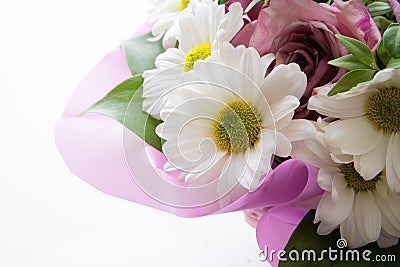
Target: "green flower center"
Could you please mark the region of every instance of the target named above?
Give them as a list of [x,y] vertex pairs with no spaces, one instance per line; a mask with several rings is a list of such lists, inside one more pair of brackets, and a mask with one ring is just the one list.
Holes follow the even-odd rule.
[[380,174],[377,175],[377,176],[370,180],[366,180],[355,170],[354,165],[353,163],[346,163],[348,164],[343,164],[339,166],[339,168],[344,175],[347,186],[357,192],[364,191],[371,191],[375,189],[376,189],[376,184],[379,180],[380,178]]
[[219,111],[213,124],[213,136],[217,146],[219,149],[227,151],[230,153],[237,153],[244,152],[249,148],[254,148],[260,138],[261,132],[261,121],[260,117],[249,104],[241,100],[230,103]]
[[181,11],[185,9],[188,5],[190,2],[190,0],[181,0],[180,5],[179,11]]
[[184,71],[187,72],[193,70],[194,64],[198,59],[204,60],[210,56],[211,56],[211,44],[209,43],[205,43],[197,46],[190,51],[189,52],[186,57],[184,61]]
[[369,97],[367,105],[367,110],[366,114],[369,120],[374,126],[377,130],[381,130],[385,133],[392,133],[400,131],[400,88],[391,87],[387,88],[379,89],[379,91]]

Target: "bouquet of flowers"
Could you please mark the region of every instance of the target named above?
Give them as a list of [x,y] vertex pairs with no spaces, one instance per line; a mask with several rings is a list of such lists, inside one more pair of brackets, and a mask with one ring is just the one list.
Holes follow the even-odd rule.
[[363,0],[333,1],[293,0],[155,0],[155,7],[151,10],[147,24],[134,36],[104,58],[81,83],[56,126],[56,143],[70,169],[84,180],[106,193],[184,217],[191,217],[244,210],[248,223],[256,228],[261,260],[267,260],[274,266],[299,266],[299,261],[308,266],[341,266],[357,263],[363,266],[379,261],[396,266],[395,259],[399,256],[400,218],[400,26],[400,5],[397,0],[377,1]]

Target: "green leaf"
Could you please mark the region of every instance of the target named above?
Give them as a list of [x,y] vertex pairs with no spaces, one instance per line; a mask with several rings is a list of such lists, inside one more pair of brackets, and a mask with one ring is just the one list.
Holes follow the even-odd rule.
[[393,23],[393,20],[387,18],[383,16],[376,16],[372,18],[379,29],[382,35],[386,29],[387,29],[389,25]]
[[353,70],[347,73],[343,76],[341,78],[328,93],[328,96],[332,96],[337,94],[340,93],[345,92],[356,86],[357,86],[357,84],[371,80],[374,75],[376,71],[375,70],[367,69],[359,69],[357,70]]
[[388,3],[384,2],[374,2],[366,6],[370,9],[369,10],[371,17],[373,17],[386,14],[392,11],[392,10]]
[[385,47],[387,51],[391,56],[393,58],[400,58],[400,26],[398,25],[393,25],[395,26],[390,25],[388,29],[384,32],[383,37],[383,42]]
[[143,92],[143,88],[141,86],[137,91],[133,97],[131,102],[128,107],[126,114],[125,122],[124,123],[126,127],[132,131],[141,138],[148,144],[152,146],[158,150],[162,152],[162,140],[155,132],[156,127],[163,121],[154,118],[142,110],[142,106],[143,100],[142,96]]
[[148,33],[139,37],[132,38],[121,42],[126,59],[128,65],[133,75],[142,74],[146,70],[155,68],[155,60],[158,55],[165,51],[162,45],[161,40],[157,41],[149,41],[148,39],[153,37],[152,33]]
[[227,3],[231,0],[218,0],[218,5],[222,5]]
[[396,59],[392,58],[388,61],[388,63],[386,67],[388,68],[399,69],[400,67],[400,59]]
[[345,36],[339,34],[335,34],[336,37],[340,42],[358,61],[367,65],[372,69],[377,69],[377,65],[376,65],[374,56],[372,52],[368,46],[361,42],[355,39]]
[[[376,242],[367,245],[358,249],[340,248],[338,246],[338,241],[340,238],[340,233],[339,229],[334,230],[331,234],[322,236],[317,234],[318,225],[312,223],[315,216],[315,211],[311,210],[303,219],[291,236],[285,248],[285,257],[288,261],[282,261],[279,263],[279,267],[296,267],[300,266],[315,267],[340,267],[351,266],[363,267],[386,266],[398,266],[398,260],[400,257],[400,244],[387,248],[379,248]],[[289,256],[290,251],[295,249],[299,254],[301,259],[302,252],[312,250],[316,252],[316,258],[322,260],[320,261],[292,261]],[[385,255],[387,260],[384,262],[379,262],[375,260],[378,254],[381,260],[383,255]],[[337,260],[330,260],[334,257],[329,258],[329,248],[331,248],[332,256],[337,256]],[[352,260],[352,251],[356,260],[356,254],[359,254],[359,261]],[[395,255],[395,259],[388,261],[388,255]],[[368,250],[372,252],[372,253],[363,257],[363,253]],[[306,260],[308,259],[308,254],[304,253]],[[322,253],[323,249],[327,251],[323,255]],[[369,257],[370,261],[364,259]]]
[[385,66],[386,66],[391,57],[390,56],[387,51],[385,47],[384,46],[383,41],[381,41],[377,49],[377,53],[378,57]]
[[139,75],[137,75],[123,82],[116,87],[104,97],[84,112],[85,113],[100,113],[115,119],[133,132],[147,143],[160,151],[162,150],[160,137],[156,135],[155,130],[156,126],[162,122],[142,111],[142,104],[143,100],[142,95],[142,90],[143,78]]
[[369,66],[362,63],[357,60],[354,56],[350,54],[351,55],[346,55],[342,57],[329,61],[328,64],[341,68],[348,69],[346,70],[365,69],[369,69]]

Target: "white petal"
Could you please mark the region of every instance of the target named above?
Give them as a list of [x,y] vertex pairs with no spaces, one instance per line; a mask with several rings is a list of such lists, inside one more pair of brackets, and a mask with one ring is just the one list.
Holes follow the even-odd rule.
[[185,181],[194,181],[191,183],[191,187],[199,187],[209,183],[213,181],[218,178],[221,174],[224,165],[227,159],[227,155],[225,152],[219,151],[218,151],[213,162],[212,161],[210,167],[201,172],[195,172],[187,173],[184,178],[185,178]]
[[377,241],[378,244],[380,248],[386,248],[391,247],[397,245],[399,241],[399,237],[396,237],[388,235],[383,232],[381,232],[381,234]]
[[275,59],[275,58],[274,54],[270,53],[271,54],[267,54],[262,57],[261,56],[262,65],[264,66],[264,70],[263,72],[265,77],[265,74],[268,68]]
[[321,222],[319,226],[318,225],[317,233],[320,235],[327,235],[329,234],[339,226],[335,225],[334,226],[326,224]]
[[337,168],[333,167],[327,167],[325,168],[321,168],[318,173],[318,177],[317,180],[318,184],[323,190],[331,192],[332,190],[332,184],[334,176],[337,174],[338,170]]
[[331,194],[324,194],[321,200],[320,213],[320,220],[325,223],[331,225],[336,225],[340,224],[348,217],[351,212],[353,207],[354,195],[354,191],[348,188],[344,188],[341,193],[342,197],[337,199],[337,201],[333,201]]
[[276,149],[274,154],[281,157],[287,157],[290,155],[292,148],[290,141],[281,133],[280,132],[276,132],[275,137],[276,135]]
[[179,65],[182,67],[182,71],[180,72],[183,72],[183,65],[185,59],[185,55],[182,50],[175,48],[169,48],[163,53],[159,55],[156,59],[155,64],[157,68],[166,68],[173,67],[177,65]]
[[[369,132],[365,132],[360,138],[353,143],[349,145],[342,147],[342,152],[346,154],[355,155],[359,155],[367,153],[372,151],[372,148],[375,148],[376,146],[380,146],[381,141],[383,136],[383,132],[375,130],[373,127],[369,127],[371,128],[365,128],[369,130]],[[367,145],[364,144],[369,144]]]
[[241,59],[242,55],[246,49],[246,47],[242,45],[235,47],[231,44],[228,42],[223,42],[222,46],[221,46],[219,51],[212,54],[207,60],[208,61],[225,64],[230,67],[236,69],[240,69],[240,67]]
[[[373,127],[365,117],[358,117],[340,121],[336,121],[327,126],[326,129],[325,141],[329,147],[341,148],[343,150],[347,149],[364,137],[376,131]],[[374,149],[374,144],[370,144],[367,146],[363,146],[369,148],[370,150]],[[360,155],[359,151],[352,150],[352,155]]]
[[369,243],[369,242],[363,239],[358,230],[356,223],[354,212],[353,212],[351,213],[350,213],[347,219],[340,225],[340,229],[341,237],[345,239],[347,242],[349,248],[357,248],[365,245]]
[[279,131],[284,134],[291,142],[308,139],[312,137],[316,134],[316,129],[315,127],[310,121],[301,119],[297,119],[291,121],[288,126],[287,126]]
[[367,191],[365,192],[359,192],[355,194],[354,210],[355,222],[359,232],[363,239],[369,242],[373,242],[377,240],[380,234],[382,223],[382,217],[373,195],[371,191]]
[[165,33],[164,37],[163,38],[162,44],[165,49],[170,48],[172,48],[176,46],[178,37],[179,35],[179,28],[178,23],[175,22]]
[[173,24],[175,19],[173,14],[169,14],[171,15],[165,17],[162,19],[158,19],[154,25],[153,24],[152,32],[154,36],[161,35],[159,34],[164,34]]
[[218,182],[217,190],[219,194],[225,194],[230,191],[239,184],[234,172],[235,172],[234,166],[235,160],[234,162],[233,157],[234,155],[230,154],[227,158],[224,165],[220,176]]
[[400,135],[398,134],[392,134],[389,140],[389,143],[386,158],[386,173],[387,179],[389,186],[393,191],[400,192],[400,139],[399,141]]
[[300,67],[296,64],[292,63],[288,65],[280,65],[276,66],[266,78],[263,84],[261,89],[270,104],[273,104],[279,101],[286,96],[291,95],[298,99],[304,94],[307,84],[307,79],[305,74],[301,72]]
[[400,212],[399,214],[400,197],[397,193],[389,192],[384,199],[380,194],[375,194],[375,199],[378,206],[381,212],[382,216],[382,229],[387,233],[394,236],[400,236]]
[[197,24],[196,23],[193,13],[186,16],[181,18],[180,17],[179,23],[180,31],[179,39],[178,37],[179,43],[179,48],[185,52],[186,53],[187,53],[197,46],[203,43],[200,39],[197,34],[197,31],[193,31],[192,27]]
[[[257,51],[253,48],[249,48],[244,51],[244,52],[241,59],[240,67],[240,71],[250,79],[258,88],[261,86],[264,79],[264,69],[259,55]],[[243,88],[247,88],[249,87],[246,81],[249,81],[246,79],[241,79],[246,82],[242,85]]]
[[[368,180],[372,179],[378,175],[385,168],[385,164],[387,149],[388,144],[387,137],[381,138],[380,144],[376,145],[374,149],[367,153],[359,156],[354,156],[354,161],[356,162],[354,165],[356,169],[361,175],[364,179]],[[363,146],[369,146],[370,142],[366,142]]]
[[270,160],[275,148],[275,141],[273,136],[269,132],[263,131],[261,137],[261,139],[254,149],[249,148],[246,152],[246,159],[248,165],[254,172],[264,174],[268,172],[270,168]]
[[242,27],[244,23],[242,17],[243,11],[242,6],[238,3],[233,3],[229,8],[229,13],[225,14],[218,26],[218,30],[216,33],[216,38],[215,47],[219,46],[222,42],[227,41],[225,42],[230,42],[233,38],[239,31]]
[[183,81],[189,83],[201,83],[205,88],[206,84],[210,89],[203,94],[206,96],[217,96],[221,95],[225,102],[234,101],[240,99],[252,103],[255,101],[255,97],[259,95],[257,86],[249,79],[248,87],[244,88],[241,86],[243,83],[243,79],[248,79],[248,77],[242,74],[239,70],[229,67],[224,64],[207,61],[196,61],[193,72],[187,72],[182,78]]
[[338,169],[336,169],[336,172],[333,178],[332,183],[332,200],[335,201],[339,201],[337,200],[341,197],[341,193],[346,189],[347,189],[347,184],[344,178],[344,176],[343,174],[338,172]]
[[305,161],[317,167],[322,168],[330,166],[336,166],[337,164],[332,161],[328,150],[325,146],[324,142],[320,133],[316,133],[318,134],[313,138],[302,141],[292,143],[293,148],[292,149],[292,157],[300,159]]
[[366,105],[369,97],[372,92],[370,92],[356,96],[342,99],[337,99],[337,96],[331,96],[333,97],[327,95],[331,87],[324,87],[319,90],[317,95],[310,98],[308,105],[308,109],[315,110],[320,113],[327,116],[337,118],[351,118],[361,116],[366,113]]
[[353,156],[339,153],[330,153],[330,158],[336,163],[341,164],[345,163],[349,163],[353,161]]
[[378,72],[374,77],[374,78],[371,83],[371,87],[378,88],[384,88],[395,87],[399,88],[400,86],[400,70],[398,69],[385,69],[383,70]]
[[391,192],[392,192],[389,188],[386,181],[386,176],[383,172],[380,177],[381,179],[376,183],[376,187],[377,193],[381,198],[386,199],[388,197],[388,193]]
[[[292,96],[287,96],[281,98],[281,99],[271,106],[271,112],[272,112],[275,125],[276,129],[278,130],[282,129],[288,125],[293,116],[294,112],[294,111],[299,105],[299,101],[296,97]],[[271,122],[266,121],[265,124],[266,122],[270,129],[269,125]],[[264,126],[264,121],[263,124]]]

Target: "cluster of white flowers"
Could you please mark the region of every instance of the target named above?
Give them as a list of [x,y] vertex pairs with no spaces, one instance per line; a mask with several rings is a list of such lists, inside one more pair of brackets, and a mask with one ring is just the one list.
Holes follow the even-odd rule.
[[230,42],[243,26],[243,9],[239,3],[232,4],[227,13],[224,6],[211,1],[186,1],[164,0],[152,14],[154,21],[153,34],[158,38],[163,38],[163,46],[168,49],[156,58],[156,68],[144,73],[143,98],[143,110],[164,122],[157,127],[157,134],[164,140],[163,151],[168,160],[165,169],[180,170],[182,179],[186,182],[192,182],[200,179],[217,180],[224,188],[239,185],[254,191],[262,177],[270,171],[274,156],[295,158],[303,160],[319,168],[318,184],[325,191],[318,204],[315,221],[320,223],[318,233],[327,234],[340,227],[341,234],[348,242],[350,247],[359,247],[376,240],[380,246],[387,247],[398,243],[400,231],[400,70],[388,69],[378,72],[372,81],[361,83],[347,92],[328,97],[329,86],[321,89],[309,101],[308,108],[324,116],[316,123],[301,119],[293,119],[295,109],[300,105],[299,100],[307,88],[307,78],[297,64],[279,65],[266,72],[275,57],[271,54],[261,57],[254,48],[241,46],[233,47]]
[[397,244],[400,234],[400,197],[399,193],[400,189],[400,70],[386,69],[377,73],[372,81],[361,83],[349,91],[332,96],[328,96],[329,88],[323,88],[309,100],[309,108],[314,110],[327,117],[319,120],[318,134],[313,138],[296,143],[293,156],[308,162],[320,168],[318,176],[318,185],[325,190],[317,208],[316,222],[321,221],[318,230],[320,234],[328,234],[340,226],[341,236],[346,239],[351,247],[359,247],[375,241],[382,247],[387,247]]

